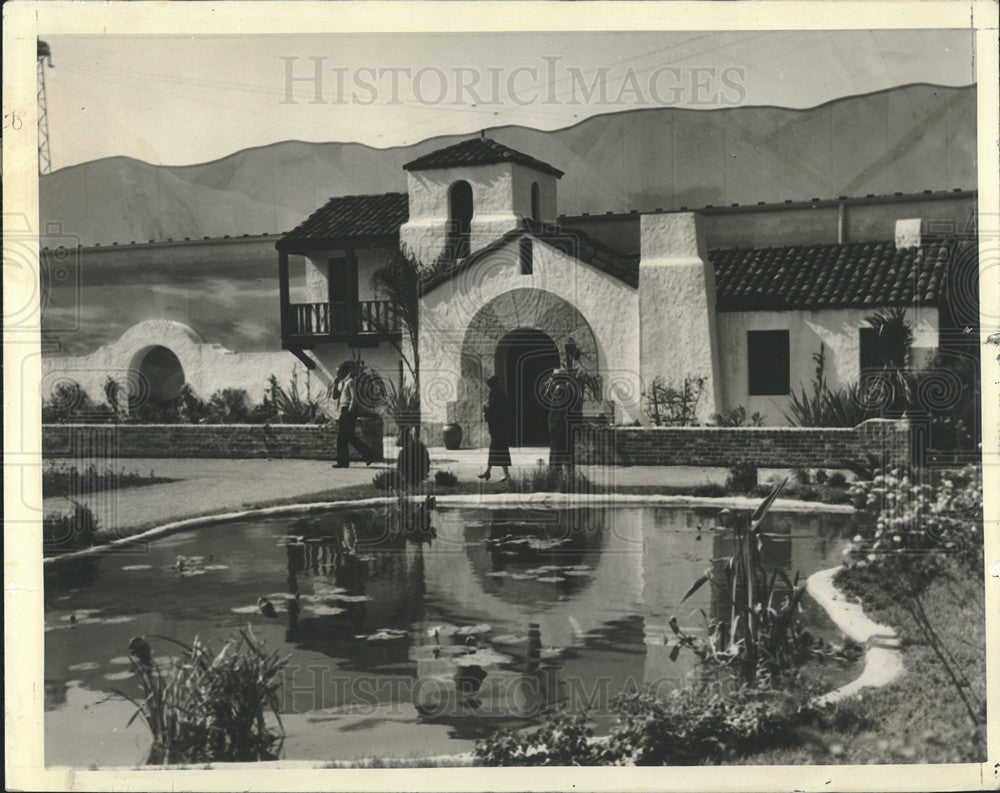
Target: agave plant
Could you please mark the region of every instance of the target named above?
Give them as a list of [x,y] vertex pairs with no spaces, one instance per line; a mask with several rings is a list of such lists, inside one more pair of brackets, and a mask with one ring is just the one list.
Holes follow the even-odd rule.
[[310,371],[306,371],[305,395],[299,394],[297,369],[293,369],[288,390],[278,384],[277,379],[273,374],[269,378],[270,397],[277,414],[278,420],[283,423],[300,424],[309,424],[318,423],[323,416],[320,406],[320,401],[312,392]]
[[420,423],[420,404],[419,393],[415,385],[399,385],[389,380],[385,380],[385,393],[382,403],[382,410],[386,418],[394,422],[401,433],[406,428],[418,427]]
[[762,543],[761,530],[764,518],[788,480],[782,480],[752,513],[723,510],[719,521],[732,532],[734,554],[708,570],[694,582],[680,602],[686,601],[707,583],[713,585],[729,605],[729,620],[710,620],[706,639],[698,639],[682,632],[675,617],[669,624],[678,641],[671,656],[676,659],[680,647],[687,646],[694,650],[701,660],[720,662],[733,669],[744,682],[750,683],[797,665],[813,654],[812,638],[798,626],[797,615],[804,590],[797,573],[793,581],[783,570],[766,571],[760,557]]
[[[132,664],[143,696],[138,700],[116,689],[115,693],[129,700],[137,708],[127,725],[142,717],[154,740],[146,763],[157,764],[220,761],[257,761],[277,758],[284,735],[279,709],[280,674],[289,658],[279,658],[277,653],[265,654],[244,629],[239,636],[227,642],[218,653],[213,653],[208,645],[196,637],[190,646],[168,637],[156,637],[173,643],[183,650],[182,656],[165,666],[156,662],[144,637],[134,638],[130,646]],[[267,707],[275,715],[280,733],[273,732],[264,721]]]

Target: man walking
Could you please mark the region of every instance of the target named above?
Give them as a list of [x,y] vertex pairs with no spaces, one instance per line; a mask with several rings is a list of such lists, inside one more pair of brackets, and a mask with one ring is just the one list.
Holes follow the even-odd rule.
[[359,410],[356,379],[357,362],[345,362],[338,367],[333,388],[333,395],[337,402],[338,409],[337,430],[337,463],[331,467],[340,468],[349,468],[349,446],[353,445],[368,466],[378,458],[370,447],[354,434]]

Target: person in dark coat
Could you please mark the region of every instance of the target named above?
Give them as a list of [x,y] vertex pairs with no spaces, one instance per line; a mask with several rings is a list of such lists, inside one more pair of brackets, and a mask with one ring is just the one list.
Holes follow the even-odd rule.
[[509,446],[509,433],[510,411],[508,401],[503,391],[498,377],[494,375],[487,380],[489,391],[488,401],[484,407],[484,416],[487,423],[490,436],[490,442],[487,469],[477,477],[481,479],[490,480],[492,466],[500,466],[504,474],[502,481],[510,481],[509,468],[511,461]]

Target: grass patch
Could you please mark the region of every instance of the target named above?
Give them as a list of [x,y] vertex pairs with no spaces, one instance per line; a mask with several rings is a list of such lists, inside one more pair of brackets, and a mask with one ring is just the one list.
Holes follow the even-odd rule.
[[43,470],[42,477],[43,497],[63,496],[72,498],[99,492],[169,483],[177,480],[158,476],[152,471],[147,475],[134,471],[126,471],[124,467],[115,470],[109,463],[100,468],[95,462],[81,468],[74,465],[48,460]]
[[[985,712],[980,714],[979,725],[973,725],[967,711],[939,657],[896,588],[882,575],[856,568],[839,573],[835,582],[840,589],[861,600],[866,612],[874,621],[896,627],[901,640],[905,671],[903,677],[887,687],[866,691],[863,697],[841,704],[841,710],[852,717],[826,730],[819,748],[789,747],[758,753],[744,762],[767,764],[801,764],[821,762],[852,764],[895,763],[960,763],[985,761]],[[948,565],[949,569],[932,579],[921,597],[928,619],[981,703],[985,701],[986,673],[985,650],[985,607],[983,585],[963,572],[959,565]]]

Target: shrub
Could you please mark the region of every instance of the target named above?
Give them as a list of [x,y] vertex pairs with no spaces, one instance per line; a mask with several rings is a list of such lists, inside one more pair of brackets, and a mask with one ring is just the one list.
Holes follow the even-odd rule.
[[249,395],[245,389],[227,388],[219,390],[212,394],[209,400],[206,420],[212,423],[251,423],[251,410],[249,404]]
[[453,472],[446,470],[439,470],[435,472],[434,480],[437,485],[445,487],[452,487],[458,484],[458,477]]
[[43,423],[90,422],[106,422],[115,420],[115,416],[109,405],[96,405],[77,382],[70,381],[58,384],[50,396],[42,400],[41,409],[41,419]]
[[738,406],[724,413],[717,413],[713,414],[709,423],[710,425],[722,427],[740,427],[751,426],[756,427],[763,426],[764,418],[759,412],[755,412],[748,419],[746,409],[742,406]]
[[814,474],[813,479],[816,484],[823,484],[827,482],[829,477],[825,469],[820,468],[816,470]]
[[807,485],[811,483],[811,479],[810,472],[806,469],[800,469],[795,469],[794,474],[795,480],[800,484]]
[[42,521],[44,551],[56,553],[81,549],[95,545],[97,538],[98,520],[90,508],[70,497],[69,501],[73,508],[71,513],[50,513]]
[[396,470],[387,469],[378,472],[373,478],[371,483],[374,488],[382,492],[388,492],[398,490],[400,486],[399,476]]
[[834,488],[847,488],[847,479],[843,472],[839,471],[835,471],[829,475],[827,482],[828,486]]
[[750,493],[758,483],[758,475],[757,468],[753,465],[749,463],[738,463],[731,468],[726,480],[726,487],[730,492],[739,493]]
[[591,765],[601,763],[601,753],[592,742],[593,730],[587,726],[585,718],[579,715],[558,714],[551,718],[539,729],[530,734],[522,734],[516,731],[502,730],[477,743],[474,752],[479,763],[488,766],[554,766]]
[[521,492],[589,493],[593,491],[593,486],[583,473],[570,466],[548,466],[541,463],[525,472],[517,472],[512,478],[511,486],[514,491]]
[[660,377],[655,378],[647,391],[643,392],[646,405],[646,415],[655,426],[692,426],[696,424],[696,409],[706,382],[706,377],[698,377],[687,375],[679,388],[665,384]]
[[693,496],[701,497],[716,498],[727,496],[727,490],[721,485],[717,483],[705,483],[694,486],[691,491]]
[[820,714],[801,690],[784,691],[746,687],[712,691],[689,685],[659,699],[648,692],[629,691],[621,693],[613,705],[616,721],[607,740],[596,740],[583,715],[558,714],[549,718],[542,727],[532,732],[500,731],[477,743],[474,751],[478,762],[488,766],[611,765],[690,765],[719,762],[796,740],[794,730],[815,720]]
[[740,686],[733,691],[703,691],[693,687],[678,689],[662,699],[639,693],[627,693],[620,697],[617,707],[622,714],[621,722],[613,730],[605,754],[620,763],[639,765],[690,765],[721,761],[792,740],[791,732],[796,727],[812,719],[815,710],[800,693]]
[[820,497],[820,493],[816,488],[808,486],[795,488],[792,494],[794,497],[802,501],[817,501]]
[[897,468],[872,480],[855,482],[849,490],[856,506],[868,513],[870,518],[855,537],[846,553],[851,564],[896,572],[924,572],[941,553],[954,556],[979,575],[983,574],[983,490],[981,468],[969,465],[960,471],[941,472],[934,481],[917,482],[925,473],[918,470],[909,472]]
[[[142,691],[142,699],[137,702],[115,688],[116,692],[137,707],[129,723],[140,715],[152,734],[153,743],[146,763],[156,764],[222,761],[255,761],[275,759],[283,736],[279,707],[280,675],[289,658],[280,659],[277,653],[265,654],[246,631],[242,630],[217,653],[197,637],[190,646],[172,639],[167,639],[182,648],[183,654],[168,666],[156,662],[144,637],[134,638],[129,646],[133,668]],[[264,717],[268,707],[275,716],[282,733],[277,735],[266,725]]]

